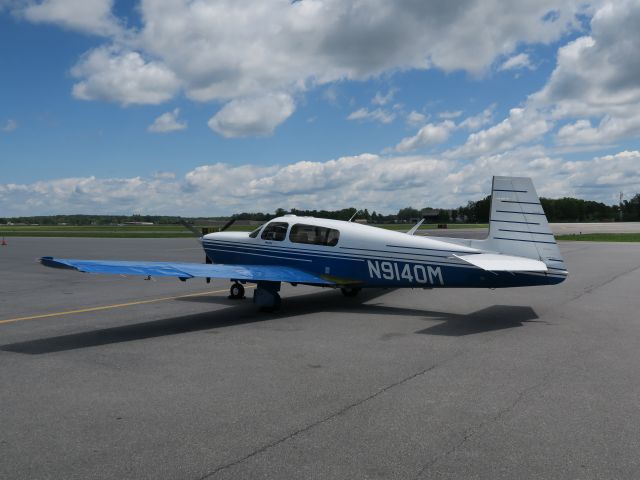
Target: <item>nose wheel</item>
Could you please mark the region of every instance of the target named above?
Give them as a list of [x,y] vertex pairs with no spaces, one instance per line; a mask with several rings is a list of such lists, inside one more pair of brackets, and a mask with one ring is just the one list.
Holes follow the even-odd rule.
[[244,294],[245,290],[242,284],[236,282],[231,285],[230,290],[230,294],[228,298],[231,299],[241,299],[245,298]]

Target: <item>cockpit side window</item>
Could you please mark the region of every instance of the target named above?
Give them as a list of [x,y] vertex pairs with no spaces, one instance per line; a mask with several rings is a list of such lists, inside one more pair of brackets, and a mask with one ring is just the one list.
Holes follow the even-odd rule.
[[289,238],[291,242],[296,243],[312,244],[316,245],[331,246],[335,246],[338,242],[340,234],[338,230],[323,227],[301,224],[296,224],[292,226]]
[[264,240],[283,241],[286,237],[287,232],[289,224],[285,222],[271,222],[264,228],[260,237]]

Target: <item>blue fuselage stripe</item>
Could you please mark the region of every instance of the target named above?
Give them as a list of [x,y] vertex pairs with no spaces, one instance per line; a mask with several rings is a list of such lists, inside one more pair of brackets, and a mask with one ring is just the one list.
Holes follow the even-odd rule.
[[[405,247],[393,245],[387,245],[388,247],[399,248],[412,248],[416,250],[424,251],[451,252],[445,255],[428,254],[426,253],[422,254],[416,253],[415,254],[419,255],[423,255],[435,257],[440,257],[445,258],[449,257],[453,253],[467,253],[462,251],[459,252],[455,250],[448,251],[437,249],[431,249],[425,248],[425,249],[414,247]],[[339,247],[346,250],[355,250],[363,252],[377,252],[388,253],[403,254],[408,255],[415,253],[406,252],[399,252],[383,250],[375,249],[360,248],[348,247]]]
[[[269,246],[253,244],[254,245],[241,242],[217,241],[205,240],[204,245],[218,245],[226,247],[232,246],[240,248],[250,249],[254,251],[262,251],[266,250],[284,254],[311,255],[314,256],[340,258],[360,258],[368,252],[372,252],[385,255],[390,255],[395,256],[386,258],[396,258],[397,255],[408,257],[414,256],[450,259],[453,253],[475,254],[480,252],[469,252],[457,250],[450,250],[450,251],[431,249],[419,249],[441,252],[445,255],[438,255],[427,253],[393,251],[389,250],[369,249],[346,247],[340,247],[349,250],[359,250],[351,252],[340,252],[333,250],[314,250],[304,249],[297,247],[280,247],[269,245]],[[409,247],[397,247],[400,248],[411,248]]]
[[[402,257],[396,255],[392,256],[365,254],[360,256],[356,255],[327,255],[320,252],[313,254],[302,252],[276,250],[272,250],[264,247],[237,246],[224,243],[219,244],[205,243],[206,250],[219,251],[242,254],[247,253],[251,255],[297,260],[307,257],[306,261],[321,260],[329,258],[349,261],[362,262],[372,259],[377,260],[385,260],[400,261],[410,263],[426,263],[436,265],[451,265],[458,266],[462,268],[473,268],[465,263],[459,262],[447,262],[439,259],[433,260],[426,258],[414,258],[408,257],[413,254],[406,254]],[[249,253],[249,251],[254,252],[268,252],[266,253]],[[380,251],[390,254],[395,252]],[[276,253],[283,256],[270,255]],[[428,257],[431,255],[424,255]]]

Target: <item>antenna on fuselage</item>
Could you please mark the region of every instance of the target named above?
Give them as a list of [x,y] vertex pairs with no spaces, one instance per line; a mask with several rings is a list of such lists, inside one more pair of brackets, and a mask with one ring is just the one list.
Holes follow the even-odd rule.
[[348,221],[348,222],[352,222],[354,218],[358,215],[359,212],[360,214],[360,210],[357,210],[350,218]]
[[415,233],[419,228],[425,220],[425,218],[423,218],[407,232],[406,233],[410,235],[414,235]]

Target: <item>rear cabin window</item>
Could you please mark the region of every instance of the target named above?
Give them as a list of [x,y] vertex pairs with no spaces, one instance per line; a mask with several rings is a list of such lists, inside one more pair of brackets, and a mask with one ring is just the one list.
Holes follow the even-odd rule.
[[340,234],[338,230],[323,227],[301,224],[296,224],[292,226],[289,238],[291,242],[298,243],[331,246],[335,246],[338,242],[339,236]]
[[282,222],[272,222],[267,225],[262,232],[261,237],[264,240],[283,241],[286,237],[288,227],[288,223]]

